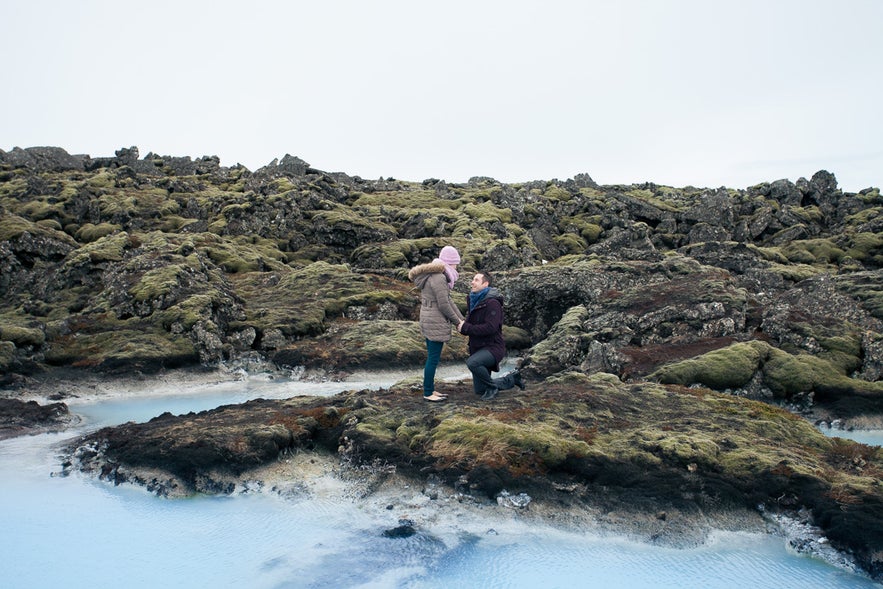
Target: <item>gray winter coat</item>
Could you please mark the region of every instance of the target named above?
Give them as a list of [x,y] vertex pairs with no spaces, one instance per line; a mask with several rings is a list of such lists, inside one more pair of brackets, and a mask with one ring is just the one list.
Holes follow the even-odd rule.
[[411,269],[408,276],[421,291],[421,304],[419,322],[422,334],[427,339],[438,342],[448,342],[452,336],[451,325],[456,326],[463,318],[462,314],[452,300],[446,277],[444,273],[445,267],[443,263],[434,262],[419,265]]

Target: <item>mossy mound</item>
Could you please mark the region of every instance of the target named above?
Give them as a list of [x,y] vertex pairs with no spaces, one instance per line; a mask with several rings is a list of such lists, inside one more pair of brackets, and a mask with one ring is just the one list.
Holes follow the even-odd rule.
[[60,345],[47,351],[45,361],[52,366],[70,366],[76,368],[94,368],[106,372],[141,372],[152,373],[165,368],[173,368],[190,365],[199,361],[198,351],[189,339],[164,332],[152,332],[137,323],[123,323],[122,327],[112,330],[102,330],[99,325],[95,326],[97,333],[90,333],[85,329],[74,334],[61,336],[57,339]]
[[[801,394],[813,394],[819,402],[836,406],[840,414],[847,417],[870,411],[883,414],[883,383],[867,381],[849,377],[841,366],[825,358],[805,353],[791,354],[761,341],[737,343],[722,349],[712,351],[697,357],[666,365],[649,376],[663,383],[686,385],[699,384],[718,390],[743,389],[757,378],[778,399],[790,400]],[[858,397],[858,410],[848,410],[847,398]]]

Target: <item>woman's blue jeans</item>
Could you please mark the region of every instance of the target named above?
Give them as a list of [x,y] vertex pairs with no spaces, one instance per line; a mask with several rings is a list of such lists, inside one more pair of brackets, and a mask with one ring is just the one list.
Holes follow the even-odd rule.
[[427,357],[424,369],[423,388],[423,392],[424,396],[431,396],[435,389],[434,381],[437,367],[439,363],[444,344],[444,342],[437,342],[426,339]]

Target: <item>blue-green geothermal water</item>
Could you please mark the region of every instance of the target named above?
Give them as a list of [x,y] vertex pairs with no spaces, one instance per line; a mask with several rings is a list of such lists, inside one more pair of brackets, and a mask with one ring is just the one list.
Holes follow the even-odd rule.
[[[856,573],[789,550],[787,538],[770,534],[718,532],[697,548],[677,549],[637,542],[589,528],[574,532],[541,525],[520,516],[517,510],[486,504],[464,509],[451,499],[439,497],[430,510],[420,488],[399,493],[395,509],[375,500],[360,499],[332,487],[329,492],[285,493],[246,488],[228,497],[159,498],[138,487],[112,485],[77,473],[60,477],[60,445],[77,435],[100,426],[148,419],[165,411],[184,413],[257,397],[286,397],[302,394],[331,394],[343,389],[385,387],[402,375],[390,375],[390,383],[379,377],[322,384],[252,377],[187,387],[165,383],[130,394],[71,400],[71,410],[83,416],[83,423],[65,433],[17,437],[0,443],[0,586],[7,588],[230,587],[265,588],[448,588],[453,587],[510,588],[719,588],[748,587],[752,589],[861,588],[882,587]],[[398,526],[403,517],[415,522],[416,534],[406,538],[385,537],[382,532]]]

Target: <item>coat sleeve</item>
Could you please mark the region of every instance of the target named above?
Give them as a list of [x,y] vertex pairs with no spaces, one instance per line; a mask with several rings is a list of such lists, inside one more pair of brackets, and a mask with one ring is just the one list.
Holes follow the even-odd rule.
[[484,321],[474,324],[467,321],[463,326],[461,332],[466,335],[475,336],[486,336],[494,334],[502,329],[503,318],[502,307],[499,301],[495,299],[489,299],[486,304],[486,310],[484,314]]
[[451,323],[455,326],[464,319],[459,310],[453,302],[444,274],[436,274],[430,278],[427,284],[433,291],[433,295],[437,302],[440,313]]

